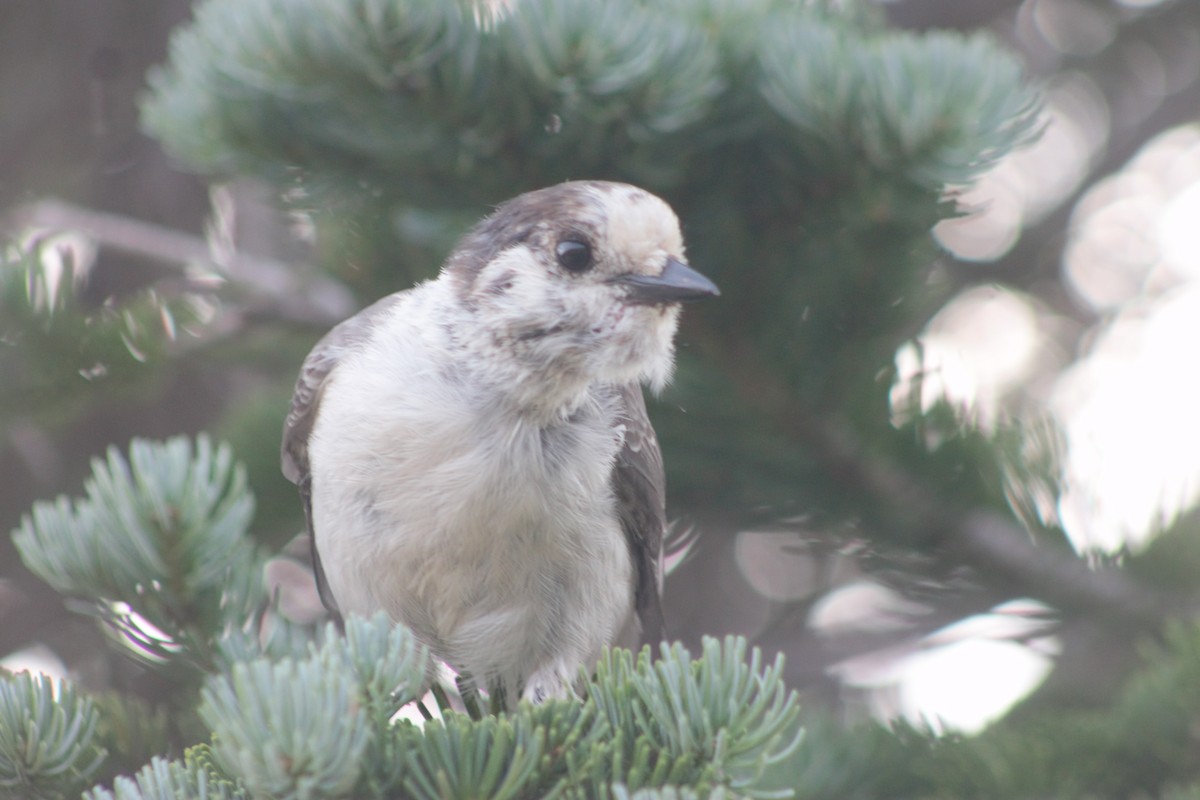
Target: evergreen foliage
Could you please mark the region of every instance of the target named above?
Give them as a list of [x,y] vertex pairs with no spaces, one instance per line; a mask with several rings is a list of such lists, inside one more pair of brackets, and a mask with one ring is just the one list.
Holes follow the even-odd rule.
[[[197,664],[187,648],[211,654],[198,710],[199,736],[169,732],[160,744],[174,751],[195,743],[181,760],[156,756],[138,773],[85,793],[89,800],[159,798],[516,797],[755,797],[1002,797],[1021,796],[1122,796],[1144,788],[1143,765],[1157,762],[1164,796],[1185,796],[1200,770],[1187,732],[1200,708],[1200,628],[1176,624],[1163,646],[1146,651],[1147,669],[1131,681],[1112,710],[1041,714],[1015,730],[1000,727],[974,738],[937,738],[913,729],[846,728],[816,719],[797,727],[798,699],[783,686],[781,657],[768,667],[741,639],[708,640],[695,661],[680,645],[664,646],[658,659],[617,650],[607,654],[579,700],[556,700],[477,720],[451,711],[421,727],[394,715],[419,697],[428,681],[429,656],[407,631],[379,616],[306,632],[272,611],[262,593],[245,595],[230,581],[212,620],[205,614],[165,617],[164,610],[186,609],[152,592],[131,592],[120,631],[133,638],[143,659],[179,686],[174,713],[184,715]],[[175,550],[199,531],[228,531],[230,510],[251,505],[227,447],[179,439],[161,444],[135,442],[128,461],[115,451],[95,463],[88,499],[53,505],[86,521],[95,517],[78,509],[104,500],[101,486],[124,487],[125,526],[82,524],[70,530],[81,546],[57,549],[41,546],[63,523],[57,514],[30,514],[18,532],[25,557],[51,579],[83,575],[94,582],[63,584],[92,608],[108,602],[113,587],[89,571],[98,551],[128,552],[170,505],[186,523],[160,529],[158,544]],[[114,735],[130,711],[154,717],[135,697],[95,703],[69,684],[22,674],[0,679],[0,797],[68,797],[130,753],[106,752],[99,743],[128,748],[135,737]],[[246,552],[236,545],[188,560],[176,578],[182,586],[230,569]],[[134,622],[151,614],[180,638],[146,645],[145,631]],[[288,628],[286,647],[274,647],[272,629]],[[1137,765],[1124,776],[1113,773],[1112,764]],[[187,627],[192,619],[209,620],[207,627]],[[218,636],[241,644],[219,646]]]
[[[323,217],[366,219],[416,208],[420,219],[371,245],[388,253],[389,284],[428,275],[464,222],[516,193],[570,178],[597,176],[640,184],[668,198],[691,228],[715,234],[690,241],[720,285],[735,292],[726,308],[767,299],[777,293],[747,294],[736,282],[742,264],[764,258],[764,275],[779,264],[793,279],[843,283],[846,291],[863,289],[863,276],[852,274],[861,258],[817,258],[801,249],[813,227],[855,225],[850,209],[871,208],[869,238],[880,239],[878,223],[905,224],[905,241],[883,240],[893,254],[908,252],[940,214],[935,201],[944,181],[964,184],[1030,134],[1036,106],[1013,61],[984,38],[890,35],[860,3],[786,2],[594,2],[575,0],[523,2],[493,27],[482,31],[444,0],[276,3],[206,2],[193,25],[173,38],[170,64],[152,76],[143,122],[174,152],[203,171],[259,175],[275,182],[300,206]],[[898,316],[889,303],[905,294],[904,275],[925,267],[928,260],[901,258],[889,266],[891,293],[861,310],[860,319],[883,323]],[[719,242],[762,242],[751,252],[724,253]],[[791,315],[800,307],[787,287],[778,287]]]
[[[145,366],[163,362],[178,331],[192,323],[204,312],[195,295],[184,291],[167,296],[152,289],[97,305],[80,296],[86,280],[87,251],[80,241],[46,235],[13,242],[0,237],[0,339],[6,346],[0,349],[0,371],[9,378],[0,387],[0,427],[24,413],[49,422],[69,419],[97,398],[121,389],[126,393],[144,383],[149,374]],[[88,391],[80,391],[80,376],[86,380]]]
[[[944,184],[965,184],[1033,133],[1037,100],[1014,61],[984,37],[892,34],[866,3],[756,2],[531,0],[485,30],[443,0],[275,3],[211,1],[200,6],[195,23],[174,36],[169,65],[151,76],[143,123],[177,155],[204,171],[257,175],[273,182],[324,231],[335,271],[357,266],[349,277],[370,297],[430,274],[468,221],[515,193],[569,178],[598,177],[634,182],[666,197],[684,219],[692,259],[723,288],[723,300],[687,324],[703,359],[684,354],[674,396],[687,415],[665,407],[655,418],[662,439],[672,444],[670,483],[678,503],[806,508],[811,514],[863,513],[806,442],[806,421],[836,409],[867,439],[905,448],[885,413],[894,353],[957,287],[930,280],[928,227],[954,210],[940,200]],[[942,460],[957,465],[967,454],[952,444]],[[708,442],[682,431],[711,431]],[[941,464],[924,468],[940,481]],[[883,535],[894,523],[875,519]]]
[[96,744],[97,713],[94,704],[67,683],[25,673],[0,679],[0,794],[6,797],[23,797],[35,800],[59,798],[81,791],[96,774],[106,754]]
[[213,731],[215,763],[227,774],[238,775],[252,796],[301,798],[346,796],[356,782],[369,736],[365,714],[357,703],[354,675],[343,669],[325,669],[318,659],[301,662],[286,660],[276,663],[262,661],[234,664],[231,675],[206,687],[199,713]]
[[[156,757],[134,776],[91,791],[89,798],[277,797],[284,798],[393,797],[606,797],[616,783],[630,790],[677,785],[709,790],[726,786],[749,798],[779,794],[760,790],[764,769],[795,750],[797,699],[781,683],[782,659],[766,669],[742,639],[708,640],[698,661],[680,647],[664,648],[659,659],[611,651],[579,699],[524,705],[511,715],[476,719],[448,710],[422,728],[395,716],[422,695],[429,682],[429,656],[408,631],[379,616],[308,631],[277,614],[256,575],[264,566],[244,537],[252,502],[229,448],[201,439],[132,443],[128,459],[114,450],[94,463],[85,499],[36,505],[15,535],[24,559],[38,574],[92,610],[123,603],[123,611],[99,614],[120,636],[112,644],[131,651],[176,685],[171,713],[203,723],[161,743],[174,751],[193,745],[182,761]],[[19,675],[0,683],[0,789],[60,798],[99,773],[108,756],[96,744],[98,727],[117,746],[139,738],[112,734],[128,725],[117,703],[106,720],[97,706],[63,683],[54,702],[50,680]],[[191,690],[198,677],[204,681],[198,700]]]
[[[950,583],[981,609],[1020,595],[1037,598],[1064,620],[1091,615],[1123,642],[1155,639],[1108,708],[1029,706],[977,737],[941,736],[899,724],[849,726],[814,712],[802,717],[779,660],[768,662],[742,639],[705,639],[697,657],[675,644],[655,654],[610,651],[576,697],[477,719],[449,709],[420,725],[405,719],[433,678],[428,652],[381,617],[347,620],[345,630],[289,619],[263,577],[269,560],[251,530],[254,502],[231,449],[204,436],[134,444],[95,461],[82,498],[36,503],[13,536],[24,564],[102,626],[125,681],[102,693],[24,675],[0,676],[0,799],[84,795],[88,800],[302,798],[606,797],[637,800],[743,797],[1200,797],[1194,726],[1200,711],[1200,632],[1192,622],[1163,623],[1193,606],[1139,591],[1125,579],[1167,577],[1178,592],[1194,591],[1196,519],[1186,519],[1119,570],[1085,568],[1044,508],[1057,494],[1059,433],[1042,420],[1005,420],[983,432],[960,409],[926,403],[920,374],[897,386],[896,354],[971,276],[936,268],[929,226],[957,212],[947,196],[1036,133],[1037,97],[1012,58],[986,37],[890,32],[876,4],[849,0],[526,0],[480,26],[475,4],[445,0],[204,0],[172,40],[169,61],[151,76],[142,122],[178,158],[204,173],[264,178],[315,224],[323,265],[368,300],[430,275],[465,227],[499,200],[571,177],[631,181],[666,197],[684,221],[690,260],[721,285],[723,301],[688,315],[672,402],[652,409],[667,456],[673,506],[691,511],[742,509],[798,510],[816,527],[852,531],[861,569],[910,596],[938,595]],[[202,297],[219,289],[184,278],[172,293],[146,291],[95,305],[78,295],[77,261],[51,241],[5,246],[0,271],[0,368],[35,394],[0,392],[0,405],[67,417],[78,398],[67,382],[102,367],[111,386],[131,385],[173,354],[176,329],[219,312]],[[979,550],[968,521],[999,521],[1025,550]],[[277,426],[246,418],[242,455],[277,452]]]
[[[986,39],[938,35],[919,38],[885,32],[857,4],[757,2],[746,3],[555,0],[523,3],[492,29],[481,29],[442,0],[279,3],[210,2],[173,42],[170,66],[156,75],[144,118],[150,129],[190,163],[210,171],[249,171],[288,180],[296,171],[360,177],[394,198],[435,206],[440,198],[461,203],[463,188],[482,201],[498,200],[534,185],[524,165],[536,163],[543,174],[579,175],[616,169],[629,180],[659,187],[697,180],[695,167],[734,142],[753,142],[755,149],[799,148],[817,170],[840,170],[864,162],[937,192],[946,183],[965,183],[1029,134],[1034,104],[1015,63]],[[787,120],[764,141],[762,126]]]
[[[756,790],[766,767],[788,756],[798,744],[801,736],[793,730],[797,708],[789,699],[781,679],[782,657],[764,671],[760,669],[760,655],[756,649],[747,664],[745,641],[728,638],[723,645],[711,638],[705,642],[702,662],[694,664],[681,646],[664,647],[661,660],[652,662],[647,651],[635,663],[628,652],[612,654],[600,664],[594,700],[614,731],[644,730],[648,740],[632,742],[633,749],[622,754],[624,763],[645,765],[648,780],[643,784],[626,778],[626,788],[667,784],[694,785],[681,777],[699,768],[709,785],[724,785],[748,796],[761,796]],[[764,692],[764,686],[773,686],[773,692]]]
[[262,562],[246,532],[254,509],[243,472],[227,446],[214,447],[205,436],[193,442],[181,437],[165,443],[133,442],[128,460],[113,447],[104,461],[97,459],[83,499],[37,503],[13,537],[26,566],[62,594],[84,598],[91,612],[110,625],[144,658],[166,664],[188,663],[201,668],[213,662],[212,646],[230,620],[248,616],[259,596]]
[[111,790],[96,786],[84,794],[85,800],[178,800],[183,797],[192,800],[244,800],[248,797],[245,793],[233,788],[231,784],[218,778],[214,778],[210,772],[189,758],[182,762],[155,757],[132,778],[124,776],[117,777]]

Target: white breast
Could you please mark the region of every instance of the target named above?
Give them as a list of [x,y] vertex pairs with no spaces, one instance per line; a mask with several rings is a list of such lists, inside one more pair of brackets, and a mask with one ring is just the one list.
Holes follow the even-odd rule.
[[417,292],[405,300],[363,351],[339,364],[327,386],[311,441],[314,532],[330,587],[343,613],[369,614],[382,609],[414,630],[439,656],[479,679],[500,679],[508,685],[542,683],[550,693],[613,641],[632,608],[631,566],[609,484],[613,461],[621,442],[610,404],[601,396],[589,398],[569,419],[543,426],[527,420],[486,387],[476,372],[458,362],[435,318],[430,300]]

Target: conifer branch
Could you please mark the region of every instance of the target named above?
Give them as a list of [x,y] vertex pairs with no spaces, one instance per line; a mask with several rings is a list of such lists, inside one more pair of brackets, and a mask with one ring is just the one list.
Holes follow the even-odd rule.
[[51,800],[79,793],[96,774],[107,755],[95,742],[98,716],[90,699],[81,695],[68,683],[26,673],[14,675],[0,674],[0,796],[36,800]]
[[85,484],[86,498],[36,503],[13,537],[25,565],[62,594],[81,599],[102,620],[114,628],[151,664],[170,665],[182,661],[200,665],[212,663],[211,645],[231,619],[246,618],[261,599],[261,561],[246,533],[254,507],[243,468],[235,463],[229,446],[215,446],[203,435],[193,443],[182,436],[164,444],[133,441],[128,460],[112,447],[105,461],[93,460],[93,475]]
[[897,510],[896,523],[910,543],[939,550],[970,565],[986,580],[1040,599],[1066,612],[1086,614],[1109,624],[1158,630],[1168,618],[1194,613],[1194,607],[1182,598],[1161,594],[1141,584],[1119,569],[1102,567],[1092,568],[1070,550],[1037,545],[1027,532],[995,513],[955,509],[939,502],[931,493],[880,454],[867,452],[845,423],[825,418],[818,422],[795,413],[793,427],[803,441],[814,448],[838,478],[878,499],[883,506]]
[[206,294],[215,291],[228,280],[234,283],[234,292],[249,296],[261,313],[269,312],[280,318],[317,326],[333,325],[353,310],[353,301],[345,286],[305,265],[285,263],[235,250],[217,257],[210,243],[199,237],[130,217],[84,208],[58,200],[42,200],[13,211],[3,227],[12,230],[76,231],[103,247],[109,247],[129,255],[149,258],[174,275],[178,290]]

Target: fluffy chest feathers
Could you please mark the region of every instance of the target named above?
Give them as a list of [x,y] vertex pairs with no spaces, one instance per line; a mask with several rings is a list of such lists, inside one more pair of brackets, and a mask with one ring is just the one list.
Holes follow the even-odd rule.
[[612,392],[596,389],[571,413],[551,422],[530,420],[497,393],[485,373],[470,369],[426,321],[422,297],[416,293],[397,309],[396,320],[358,351],[346,357],[330,377],[322,403],[340,413],[318,416],[311,439],[314,531],[331,589],[342,611],[368,614],[381,609],[410,627],[445,660],[473,674],[523,682],[530,653],[565,653],[568,661],[595,658],[625,621],[631,607],[630,558],[617,517],[611,483],[613,464],[623,439]]
[[[429,326],[415,321],[388,327],[362,351],[347,359],[332,376],[324,402],[341,410],[335,419],[320,416],[314,435],[315,449],[353,448],[354,459],[314,458],[314,462],[355,464],[353,474],[331,477],[338,482],[362,480],[358,491],[378,495],[370,499],[374,511],[404,517],[410,526],[423,516],[426,530],[491,531],[505,527],[536,529],[548,514],[567,529],[581,524],[574,514],[612,505],[609,487],[613,459],[621,443],[612,393],[594,390],[570,413],[549,421],[532,419],[506,401],[471,354],[457,351],[450,341],[429,333]],[[425,310],[415,301],[400,308],[398,319],[407,308]]]

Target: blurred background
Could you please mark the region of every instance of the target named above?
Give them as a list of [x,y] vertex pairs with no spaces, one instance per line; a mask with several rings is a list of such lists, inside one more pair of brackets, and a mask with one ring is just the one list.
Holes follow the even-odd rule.
[[[994,541],[984,520],[962,559],[941,557],[946,542],[868,536],[855,505],[910,498],[914,529],[939,516],[925,513],[903,453],[883,464],[837,438],[811,440],[807,457],[846,497],[826,502],[768,486],[765,452],[781,446],[763,420],[756,451],[704,452],[724,420],[693,405],[687,364],[718,350],[704,332],[736,319],[736,310],[689,308],[679,384],[651,407],[663,438],[671,484],[669,514],[699,534],[692,556],[668,580],[667,603],[675,637],[695,646],[702,634],[740,633],[767,650],[787,652],[789,680],[815,705],[850,719],[904,717],[949,730],[976,732],[1033,692],[1040,702],[1102,702],[1132,667],[1128,628],[1104,622],[1164,602],[1157,590],[1194,589],[1198,519],[1189,516],[1200,487],[1200,7],[1186,0],[895,0],[877,5],[891,27],[988,32],[1012,52],[1044,95],[1036,141],[1004,157],[971,186],[947,187],[962,214],[936,223],[926,261],[947,297],[895,351],[881,412],[895,430],[913,429],[930,452],[938,452],[942,428],[912,422],[943,408],[994,448],[1019,419],[1018,460],[999,462],[994,478],[1018,518],[1065,536],[1050,558],[1010,548],[1011,525]],[[257,496],[256,534],[269,548],[282,548],[304,525],[294,489],[277,471],[278,435],[294,377],[308,348],[330,326],[380,294],[402,288],[437,262],[378,269],[365,242],[373,226],[394,225],[435,253],[449,240],[417,212],[386,220],[366,217],[331,241],[298,201],[280,206],[276,190],[250,179],[198,177],[169,155],[138,123],[148,70],[166,61],[169,34],[194,13],[187,0],[6,0],[0,9],[0,224],[8,241],[36,247],[36,268],[6,276],[0,355],[0,530],[11,531],[36,499],[79,494],[91,459],[132,439],[205,431],[233,444]],[[22,568],[9,537],[0,537],[0,664],[70,672],[101,685],[116,674],[99,652],[95,626]],[[729,267],[695,263],[725,287],[739,277]],[[1093,572],[1054,571],[1072,550]],[[112,337],[88,339],[99,319]],[[89,312],[67,325],[67,307]],[[465,223],[487,208],[462,209]]]

